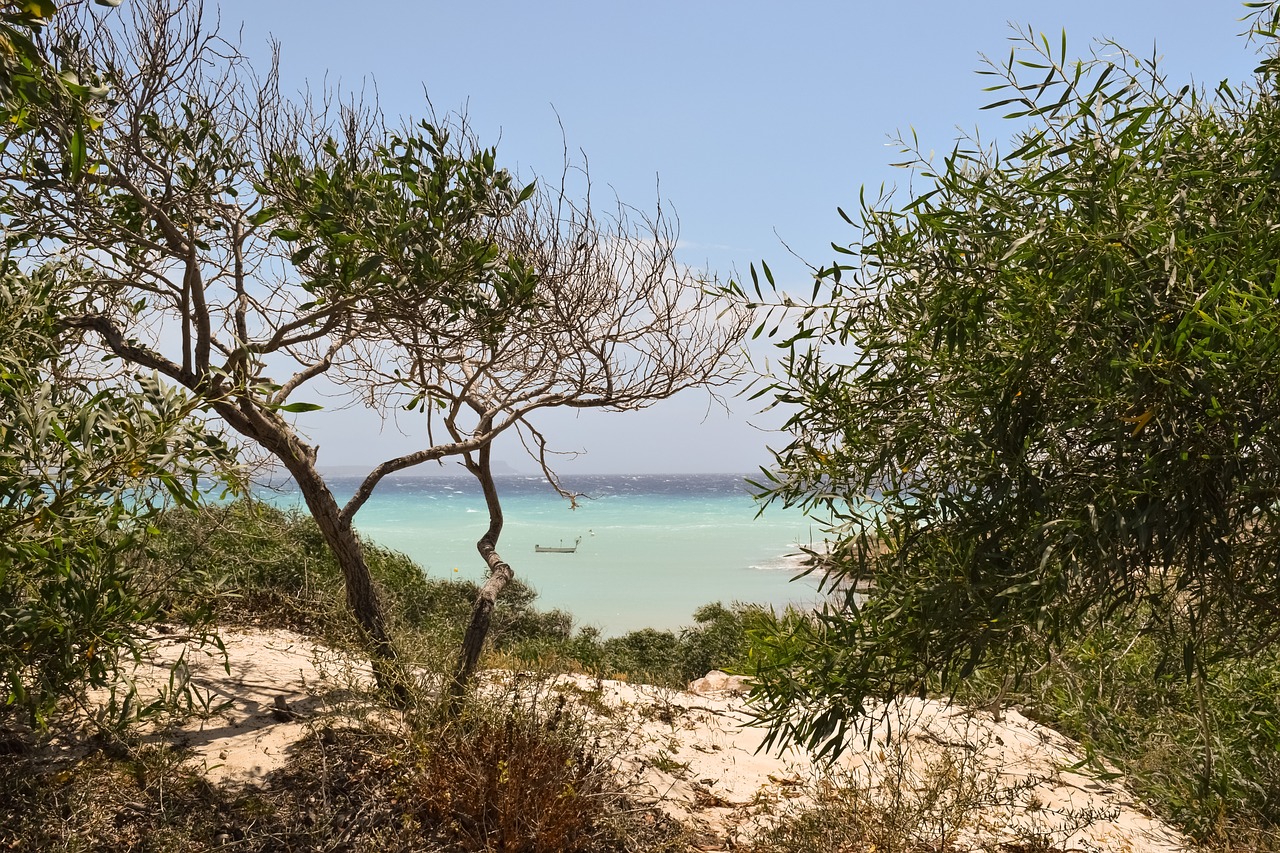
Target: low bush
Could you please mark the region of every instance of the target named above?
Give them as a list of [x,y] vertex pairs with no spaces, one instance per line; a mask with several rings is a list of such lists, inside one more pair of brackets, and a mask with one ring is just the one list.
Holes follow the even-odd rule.
[[1280,850],[1280,666],[1280,649],[1207,667],[1200,678],[1187,676],[1180,655],[1173,661],[1168,648],[1142,632],[1137,623],[1103,622],[1048,658],[1041,668],[1018,684],[1011,684],[996,670],[979,670],[961,690],[962,701],[982,702],[998,697],[1023,709],[1027,715],[1081,742],[1090,753],[1113,764],[1126,776],[1130,784],[1156,811],[1198,839],[1219,849]]
[[[133,562],[156,589],[167,590],[168,613],[174,619],[193,616],[193,610],[211,614],[220,625],[241,623],[288,628],[341,643],[354,636],[355,627],[346,608],[341,574],[314,522],[304,513],[281,509],[258,501],[243,500],[191,510],[171,510],[156,522],[159,532]],[[712,669],[735,670],[745,663],[747,629],[762,611],[755,605],[710,603],[693,613],[694,624],[677,632],[645,629],[605,640],[595,628],[574,629],[572,617],[563,611],[536,608],[536,592],[517,578],[505,588],[495,608],[488,641],[491,649],[516,666],[542,666],[556,661],[567,668],[679,688]],[[467,623],[478,589],[474,581],[430,578],[408,556],[371,543],[365,543],[366,560],[387,607],[388,617],[411,657],[449,659]]]
[[689,849],[679,827],[633,807],[622,795],[606,763],[595,756],[596,740],[592,730],[563,707],[535,705],[506,696],[471,698],[459,719],[448,721],[423,707],[419,725],[390,730],[373,725],[321,725],[292,748],[290,763],[269,775],[262,786],[212,786],[184,761],[182,752],[163,746],[118,742],[111,749],[85,755],[29,749],[0,759],[0,849],[20,851],[72,850],[139,853],[222,850],[240,853],[344,853],[375,850],[397,853],[595,851],[602,853],[672,853]]
[[0,724],[13,715],[44,727],[62,702],[79,698],[87,687],[104,687],[142,650],[156,608],[121,556],[147,535],[152,516],[175,501],[193,502],[192,485],[202,475],[233,468],[235,452],[190,415],[194,404],[176,389],[142,375],[120,389],[104,390],[66,357],[59,317],[83,297],[58,263],[21,272],[5,252],[0,252]]
[[[352,636],[355,626],[346,607],[342,574],[312,519],[304,513],[282,509],[257,501],[244,500],[197,509],[170,511],[157,522],[160,533],[135,559],[156,586],[172,591],[168,606],[177,617],[194,602],[211,609],[220,624],[246,623],[291,629],[337,641]],[[367,542],[363,544],[370,572],[385,602],[388,618],[408,646],[447,646],[459,643],[479,588],[472,581],[428,579],[419,566],[404,554]],[[495,609],[490,638],[498,649],[543,637],[557,643],[568,640],[572,619],[561,611],[539,611],[532,605],[537,594],[517,580],[508,586]]]
[[820,787],[815,805],[770,822],[756,837],[751,853],[811,853],[815,851],[852,851],[871,853],[960,853],[1061,853],[1083,849],[1065,845],[1073,833],[1115,818],[1114,813],[1094,808],[1053,810],[1053,820],[1040,819],[1034,809],[1004,822],[992,821],[993,813],[1017,814],[1031,789],[1025,781],[1009,782],[999,768],[986,766],[980,756],[986,744],[977,742],[969,749],[921,755],[893,739],[881,747],[877,760],[884,763],[882,780],[873,782],[859,772],[837,773]]
[[558,647],[560,654],[578,663],[580,667],[605,677],[620,675],[630,680],[678,688],[714,669],[739,672],[746,665],[747,629],[762,612],[760,606],[737,603],[727,606],[717,602],[700,607],[693,615],[694,624],[677,632],[647,628],[604,640],[595,629],[581,629],[573,640]]
[[484,701],[470,703],[457,718],[444,724],[422,751],[407,797],[425,824],[444,827],[463,851],[506,851],[526,853],[571,853],[601,849],[607,829],[602,810],[603,801],[613,792],[611,771],[596,755],[590,734],[565,709],[563,696],[553,709],[543,711],[515,696],[505,707]]

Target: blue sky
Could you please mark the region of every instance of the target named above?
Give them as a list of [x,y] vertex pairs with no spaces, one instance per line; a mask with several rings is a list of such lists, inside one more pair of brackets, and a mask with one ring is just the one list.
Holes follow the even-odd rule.
[[[625,203],[651,208],[658,197],[681,218],[681,260],[729,278],[763,257],[784,280],[805,287],[804,265],[790,257],[782,241],[808,262],[823,263],[851,236],[835,208],[856,206],[859,187],[906,182],[906,174],[887,165],[897,158],[889,137],[914,129],[925,149],[949,150],[960,129],[981,128],[984,137],[1006,138],[1012,128],[979,108],[991,98],[977,74],[982,53],[1002,60],[1009,52],[1010,21],[1049,34],[1055,44],[1065,27],[1070,54],[1086,55],[1094,37],[1108,36],[1144,56],[1156,50],[1171,81],[1243,81],[1257,62],[1252,48],[1239,37],[1243,7],[1233,0],[1076,0],[1072,2],[696,2],[389,2],[373,7],[327,0],[228,0],[220,5],[224,32],[239,33],[244,50],[264,65],[269,37],[280,41],[286,92],[327,81],[348,90],[376,89],[381,108],[390,117],[425,115],[425,92],[439,111],[465,108],[483,142],[498,144],[500,162],[527,175],[557,175],[564,143],[586,154],[597,190],[612,188]],[[750,401],[730,398],[728,414],[694,391],[640,413],[543,416],[537,421],[558,448],[587,454],[561,465],[568,472],[748,471],[768,462],[767,445],[780,443],[777,413],[760,415]],[[358,412],[326,413],[307,422],[325,465],[365,465],[417,446],[414,436],[399,435]],[[517,467],[533,470],[514,445],[495,454]]]

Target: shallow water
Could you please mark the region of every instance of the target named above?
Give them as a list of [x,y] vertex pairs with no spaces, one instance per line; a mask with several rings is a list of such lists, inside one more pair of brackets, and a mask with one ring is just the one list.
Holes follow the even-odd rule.
[[[790,581],[798,570],[797,545],[810,543],[821,531],[802,513],[771,508],[761,516],[740,475],[579,476],[565,485],[586,495],[574,510],[539,478],[508,475],[497,478],[506,521],[498,549],[520,578],[538,590],[540,607],[567,609],[579,624],[598,626],[608,636],[644,627],[672,628],[691,623],[694,609],[713,600],[769,604],[810,603],[817,597],[813,580]],[[485,568],[474,547],[489,523],[483,498],[475,481],[465,477],[398,477],[384,481],[356,517],[356,527],[365,538],[410,555],[431,577],[482,579]],[[347,499],[360,481],[338,476],[329,480],[340,502]],[[301,506],[298,493],[286,490],[269,497],[277,505]],[[535,553],[534,546],[575,545],[575,554]]]

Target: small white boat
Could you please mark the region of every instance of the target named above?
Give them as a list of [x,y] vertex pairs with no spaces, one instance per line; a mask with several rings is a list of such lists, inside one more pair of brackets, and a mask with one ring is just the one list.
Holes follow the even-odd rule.
[[575,553],[577,548],[581,541],[581,537],[578,537],[572,546],[565,546],[562,541],[559,546],[546,546],[535,544],[534,549],[535,553]]

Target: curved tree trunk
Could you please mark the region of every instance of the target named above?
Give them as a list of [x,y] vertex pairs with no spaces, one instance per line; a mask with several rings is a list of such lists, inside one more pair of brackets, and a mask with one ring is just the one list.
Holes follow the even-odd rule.
[[312,466],[306,466],[305,476],[293,475],[315,521],[335,557],[343,574],[347,603],[360,626],[373,644],[373,650],[379,657],[390,659],[396,657],[386,627],[385,616],[364,557],[362,545],[351,523],[343,517],[335,499],[325,483]]
[[399,703],[408,699],[405,672],[396,662],[396,653],[388,632],[383,608],[364,557],[362,545],[350,521],[343,516],[334,497],[313,466],[308,466],[310,477],[295,476],[310,511],[342,571],[347,603],[370,643],[372,654],[371,664],[378,686],[389,691]]
[[65,319],[63,327],[98,332],[108,349],[126,361],[161,373],[202,399],[235,431],[254,442],[278,459],[295,479],[320,530],[342,571],[348,606],[371,644],[374,672],[380,686],[391,689],[399,700],[406,697],[406,684],[393,662],[396,656],[388,634],[382,607],[349,516],[343,513],[316,467],[317,449],[301,440],[290,424],[283,419],[275,407],[248,393],[228,391],[210,370],[207,311],[195,311],[200,334],[194,364],[185,352],[182,366],[128,340],[118,326],[108,316],[87,315]]
[[382,606],[364,557],[362,546],[349,518],[345,516],[315,465],[316,450],[298,438],[286,424],[250,406],[239,407],[224,403],[214,408],[237,432],[253,439],[279,459],[295,480],[310,512],[342,571],[347,603],[370,644],[374,674],[379,686],[390,690],[400,701],[407,697],[404,673],[394,664],[396,654],[390,639]]
[[490,468],[490,446],[486,445],[479,452],[479,461],[474,463],[468,454],[465,467],[480,481],[490,516],[490,525],[483,537],[477,543],[477,549],[489,568],[488,578],[481,587],[474,603],[472,617],[465,633],[450,688],[449,713],[456,713],[462,698],[475,672],[481,652],[491,624],[493,611],[498,596],[514,576],[514,569],[500,557],[495,548],[503,526],[503,516],[500,502]]

